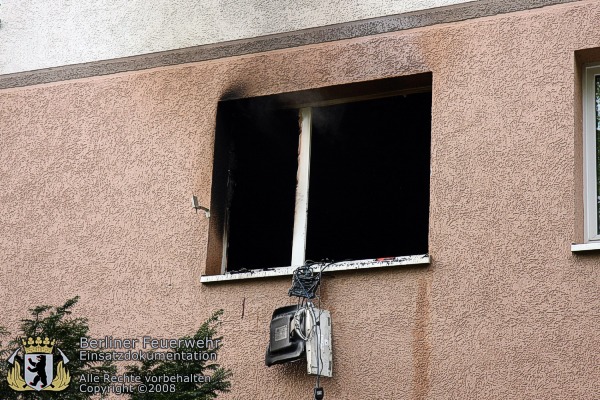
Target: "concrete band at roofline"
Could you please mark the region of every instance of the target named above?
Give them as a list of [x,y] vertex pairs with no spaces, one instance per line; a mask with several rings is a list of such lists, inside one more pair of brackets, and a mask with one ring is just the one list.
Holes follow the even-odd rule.
[[[148,336],[144,336],[141,341],[142,349],[175,349],[179,348],[212,349],[218,348],[221,340],[209,338],[205,339],[173,339],[155,338]],[[80,338],[80,349],[135,349],[140,339],[121,339],[106,335],[104,339],[89,339],[84,337]]]

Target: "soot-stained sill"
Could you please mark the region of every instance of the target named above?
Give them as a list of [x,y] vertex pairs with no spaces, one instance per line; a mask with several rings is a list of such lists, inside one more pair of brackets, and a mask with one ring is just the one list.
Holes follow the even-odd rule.
[[[426,264],[430,264],[430,257],[428,253],[422,255],[418,255],[398,257],[382,259],[374,259],[339,262],[328,266],[325,271],[330,272],[352,270],[371,269]],[[209,283],[238,280],[243,280],[261,278],[268,278],[282,276],[291,276],[297,267],[296,266],[285,267],[259,270],[253,270],[246,272],[232,273],[228,273],[221,275],[204,275],[199,279],[203,283]],[[316,264],[313,268],[316,271],[320,270],[324,264]]]

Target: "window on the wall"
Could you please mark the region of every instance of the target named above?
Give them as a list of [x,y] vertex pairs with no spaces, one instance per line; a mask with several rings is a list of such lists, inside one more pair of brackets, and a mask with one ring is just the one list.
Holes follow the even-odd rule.
[[431,121],[431,75],[424,74],[408,79],[393,79],[277,96],[220,102],[218,113],[212,207],[218,215],[212,237],[213,261],[220,264],[220,272],[303,265],[307,260],[367,260],[426,254],[428,250],[429,189]]
[[600,65],[586,67],[584,77],[584,100],[583,104],[584,118],[585,146],[584,158],[585,168],[585,223],[586,241],[600,241]]

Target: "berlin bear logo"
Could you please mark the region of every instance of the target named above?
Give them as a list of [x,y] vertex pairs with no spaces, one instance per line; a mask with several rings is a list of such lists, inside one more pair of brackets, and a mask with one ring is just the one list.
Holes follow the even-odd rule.
[[[22,343],[25,350],[25,355],[24,359],[19,356],[20,349],[17,349],[7,361],[13,366],[9,371],[7,378],[9,386],[16,391],[61,391],[67,388],[70,381],[70,376],[68,370],[64,367],[69,361],[63,352],[56,346],[60,360],[56,365],[56,376],[54,373],[54,364],[55,358],[53,352],[56,340],[51,340],[47,337],[44,339],[38,337],[34,339],[30,337],[27,341],[23,340]],[[23,368],[24,375],[20,374]]]
[[[28,384],[34,387],[41,381],[41,389],[48,385],[47,384],[46,359],[46,355],[39,355],[35,358],[37,358],[37,362],[33,362],[31,358],[27,359],[31,365],[27,367],[27,371],[33,372],[37,374],[34,378],[34,380]],[[34,368],[30,367],[33,366]]]

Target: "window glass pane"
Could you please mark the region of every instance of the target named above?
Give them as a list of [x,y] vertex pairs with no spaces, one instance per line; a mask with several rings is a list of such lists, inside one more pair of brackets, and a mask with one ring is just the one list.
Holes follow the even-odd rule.
[[600,75],[595,76],[595,99],[596,133],[596,168],[597,190],[597,206],[596,210],[597,224],[597,232],[600,233]]

